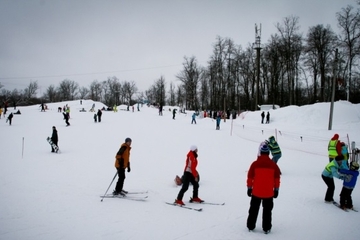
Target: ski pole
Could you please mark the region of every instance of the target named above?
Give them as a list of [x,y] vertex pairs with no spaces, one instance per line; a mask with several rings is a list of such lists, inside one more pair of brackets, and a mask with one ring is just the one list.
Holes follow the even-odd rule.
[[117,172],[116,172],[110,184],[102,198],[101,201],[102,202],[106,194],[111,186],[117,175]]

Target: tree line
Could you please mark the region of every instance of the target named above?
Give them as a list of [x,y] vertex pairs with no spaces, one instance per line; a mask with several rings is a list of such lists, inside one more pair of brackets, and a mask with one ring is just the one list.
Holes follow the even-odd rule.
[[[359,67],[360,45],[360,9],[349,5],[336,13],[337,24],[339,28],[339,34],[335,33],[329,25],[318,24],[310,27],[305,35],[300,32],[299,17],[295,16],[287,16],[280,22],[276,24],[276,33],[272,34],[267,42],[261,46],[259,70],[256,63],[257,57],[255,48],[251,43],[246,46],[237,45],[231,38],[216,37],[213,47],[213,51],[205,66],[199,65],[196,56],[184,56],[182,69],[176,76],[177,84],[171,82],[168,87],[164,76],[160,76],[149,89],[144,92],[139,92],[135,81],[121,81],[115,76],[103,81],[93,80],[88,87],[81,87],[75,81],[67,79],[60,82],[58,86],[50,85],[40,98],[36,98],[38,87],[37,81],[31,82],[28,87],[20,91],[16,89],[10,91],[3,89],[0,83],[0,97],[6,101],[25,104],[44,102],[53,102],[80,99],[91,99],[95,101],[100,101],[109,106],[124,104],[132,105],[136,102],[146,100],[151,103],[166,105],[179,106],[194,110],[203,109],[217,110],[226,109],[240,110],[244,109],[251,110],[259,109],[254,105],[269,104],[284,106],[293,105],[300,105],[331,101],[332,89],[335,84],[335,100],[348,100],[354,103],[360,103],[360,76]],[[259,80],[257,77],[258,69],[260,73]],[[337,48],[338,55],[334,56]]]

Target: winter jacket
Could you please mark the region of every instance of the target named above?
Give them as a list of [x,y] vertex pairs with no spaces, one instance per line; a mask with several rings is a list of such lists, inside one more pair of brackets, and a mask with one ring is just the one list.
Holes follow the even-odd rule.
[[115,167],[117,168],[121,168],[126,169],[124,168],[130,167],[130,152],[131,148],[128,144],[124,143],[123,143],[120,148],[115,157]]
[[57,144],[58,140],[58,136],[57,131],[56,129],[53,129],[51,140],[53,143]]
[[259,198],[270,198],[274,196],[274,189],[279,189],[280,185],[280,170],[276,163],[271,160],[268,155],[262,154],[257,158],[257,160],[252,163],[248,171],[247,180],[247,187],[253,190],[251,194]]
[[335,177],[340,179],[343,178],[343,175],[340,175],[338,171],[342,169],[346,169],[347,170],[349,169],[346,160],[342,160],[340,163],[340,165],[335,159],[328,163],[322,173],[323,176],[331,178]]
[[328,152],[329,158],[335,158],[337,156],[341,155],[341,147],[342,149],[341,142],[337,139],[339,139],[339,135],[338,134],[334,134],[334,135],[330,141],[329,140],[328,148]]
[[357,180],[357,179],[359,175],[359,171],[351,170],[342,169],[338,171],[340,172],[340,173],[345,175],[343,183],[343,187],[350,189],[353,189],[355,187]]
[[196,168],[198,164],[197,156],[198,156],[196,152],[194,151],[189,151],[187,155],[185,167],[184,172],[190,172],[195,178],[198,177],[198,173],[196,169]]
[[277,142],[273,136],[269,138],[268,145],[270,149],[271,153],[273,156],[276,155],[280,154],[281,156],[281,150]]
[[195,120],[196,116],[195,112],[194,114],[193,112],[192,119]]
[[347,146],[344,144],[343,146],[342,144],[341,154],[343,155],[344,159],[344,160],[348,160],[349,159],[349,155]]

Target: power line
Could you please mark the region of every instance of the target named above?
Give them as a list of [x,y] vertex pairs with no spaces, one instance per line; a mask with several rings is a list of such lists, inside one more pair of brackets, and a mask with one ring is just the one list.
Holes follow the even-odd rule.
[[89,73],[83,73],[67,74],[57,75],[39,76],[35,76],[17,77],[0,77],[0,80],[4,80],[21,79],[25,79],[46,78],[65,77],[75,76],[94,75],[101,74],[105,74],[121,72],[127,72],[136,71],[149,70],[153,69],[166,68],[178,66],[183,66],[178,64],[177,65],[173,65],[161,66],[145,68],[131,69],[120,70],[114,71],[97,72]]

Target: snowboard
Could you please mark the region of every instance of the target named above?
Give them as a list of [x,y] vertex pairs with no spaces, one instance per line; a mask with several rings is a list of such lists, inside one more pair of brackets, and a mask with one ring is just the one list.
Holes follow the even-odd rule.
[[59,149],[59,147],[55,145],[52,141],[50,137],[47,137],[47,140],[49,144],[53,147],[56,153],[58,153]]

